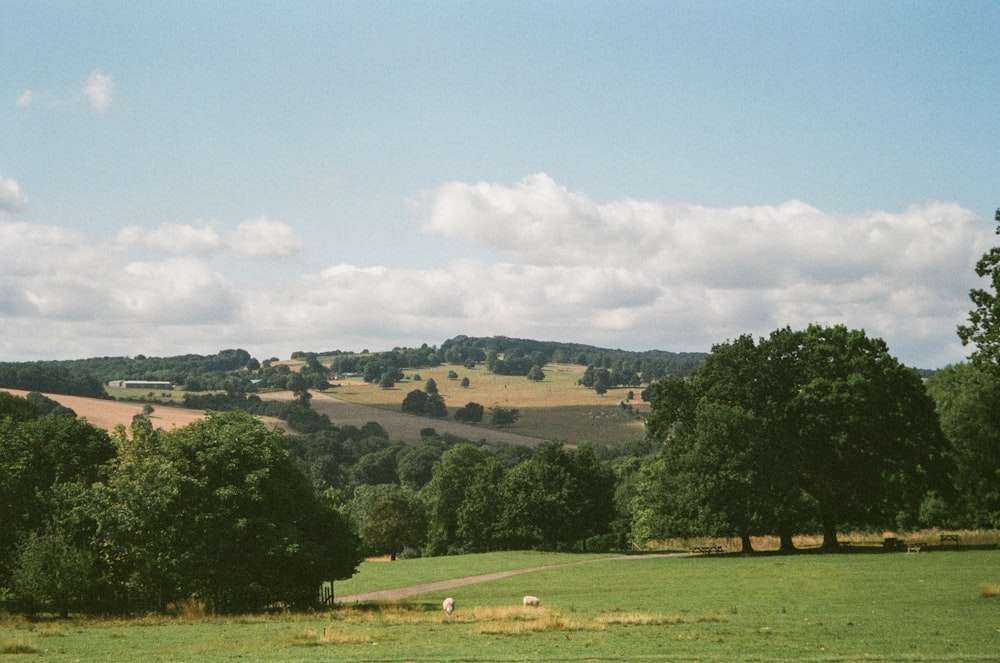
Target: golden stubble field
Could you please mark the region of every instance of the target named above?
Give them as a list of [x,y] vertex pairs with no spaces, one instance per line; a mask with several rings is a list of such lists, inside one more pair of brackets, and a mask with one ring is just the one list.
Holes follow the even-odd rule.
[[[129,427],[134,416],[143,412],[143,404],[139,403],[53,394],[44,394],[49,398],[74,411],[79,418],[85,419],[94,426],[111,431],[119,424]],[[205,411],[157,404],[153,404],[154,410],[149,417],[154,427],[170,430],[176,427],[182,427],[192,422],[205,417]],[[282,421],[272,418],[261,418],[270,426],[282,425]],[[25,396],[30,392],[11,389],[1,389],[17,396]]]
[[[491,374],[480,364],[471,370],[460,365],[446,365],[430,368],[405,370],[406,379],[389,390],[358,380],[331,381],[336,387],[327,393],[346,401],[399,411],[408,391],[425,388],[427,380],[433,379],[449,410],[449,417],[453,417],[455,411],[469,402],[479,403],[487,409],[486,422],[491,407],[516,408],[520,410],[520,420],[504,430],[514,433],[571,444],[586,442],[598,444],[618,444],[643,438],[643,417],[649,407],[639,399],[640,388],[625,388],[613,389],[602,395],[577,384],[586,367],[570,364],[550,364],[544,367],[545,379],[539,383],[520,376],[506,376]],[[469,387],[462,387],[460,383],[463,377],[469,377]],[[627,401],[628,391],[634,391],[634,400]],[[453,379],[448,378],[449,371],[454,371],[458,377]],[[428,427],[433,427],[434,419],[427,419]],[[632,410],[620,406],[625,400]],[[420,381],[413,379],[418,374]]]

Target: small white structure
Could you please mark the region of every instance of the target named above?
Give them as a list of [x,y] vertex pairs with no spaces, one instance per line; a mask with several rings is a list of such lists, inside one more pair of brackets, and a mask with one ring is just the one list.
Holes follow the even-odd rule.
[[447,615],[451,615],[454,611],[455,603],[454,599],[448,596],[443,602],[443,609]]
[[523,607],[540,607],[540,599],[537,597],[528,595],[523,597]]

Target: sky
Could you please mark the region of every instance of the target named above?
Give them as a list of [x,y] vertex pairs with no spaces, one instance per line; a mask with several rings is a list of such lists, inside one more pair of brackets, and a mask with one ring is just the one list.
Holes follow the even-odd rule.
[[955,329],[967,321],[977,259],[998,242],[994,212],[1000,205],[1000,2],[963,2],[502,2],[112,2],[7,0],[0,4],[0,361],[200,353],[241,347],[260,359],[288,357],[293,351],[378,350],[439,343],[457,335],[501,335],[636,350],[701,351],[744,334],[765,336],[777,328],[844,324],[885,340],[894,356],[912,367],[938,368],[967,358]]

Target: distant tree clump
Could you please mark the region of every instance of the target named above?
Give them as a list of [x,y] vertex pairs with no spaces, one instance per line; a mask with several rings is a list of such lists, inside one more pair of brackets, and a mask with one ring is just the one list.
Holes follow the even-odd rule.
[[512,425],[518,420],[520,413],[518,408],[506,408],[495,406],[490,409],[490,424],[499,427],[504,427]]
[[482,421],[485,412],[484,408],[480,403],[470,402],[456,411],[454,415],[454,419],[459,422],[466,423],[478,423]]

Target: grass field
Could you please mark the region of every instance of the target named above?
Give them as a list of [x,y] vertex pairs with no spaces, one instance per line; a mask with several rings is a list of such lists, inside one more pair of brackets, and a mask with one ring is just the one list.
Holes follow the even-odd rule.
[[[390,604],[345,607],[315,615],[230,618],[154,618],[129,621],[74,620],[31,623],[10,616],[0,623],[3,660],[82,661],[484,661],[688,661],[995,661],[1000,640],[1000,597],[990,598],[980,587],[1000,583],[1000,550],[957,550],[920,553],[722,557],[676,557],[616,559],[549,569],[448,590],[458,603],[456,613],[446,618],[439,606],[445,594],[429,594]],[[504,555],[447,558],[456,576],[504,566]],[[427,575],[427,560],[407,560],[390,563],[368,562],[362,572]],[[519,598],[529,593],[542,597],[541,609],[522,609]],[[539,558],[511,555],[509,564],[536,564]]]
[[[340,382],[340,386],[330,391],[331,395],[349,401],[398,411],[406,394],[413,389],[423,389],[427,380],[433,378],[452,416],[456,410],[471,401],[489,407],[519,408],[520,420],[506,430],[515,433],[573,444],[588,442],[599,444],[615,444],[643,438],[643,421],[637,414],[648,410],[648,406],[639,400],[640,388],[613,389],[602,395],[576,384],[586,368],[578,365],[550,364],[544,368],[545,380],[536,383],[519,376],[503,376],[489,373],[481,363],[473,369],[452,365],[405,371],[407,379],[390,389],[381,389],[376,385],[354,380]],[[634,393],[630,411],[619,406],[631,389]],[[469,377],[470,387],[460,387],[462,377]],[[449,370],[458,374],[457,380],[447,378]],[[420,375],[421,381],[411,380],[415,373]],[[428,419],[428,426],[433,428],[433,420]]]

